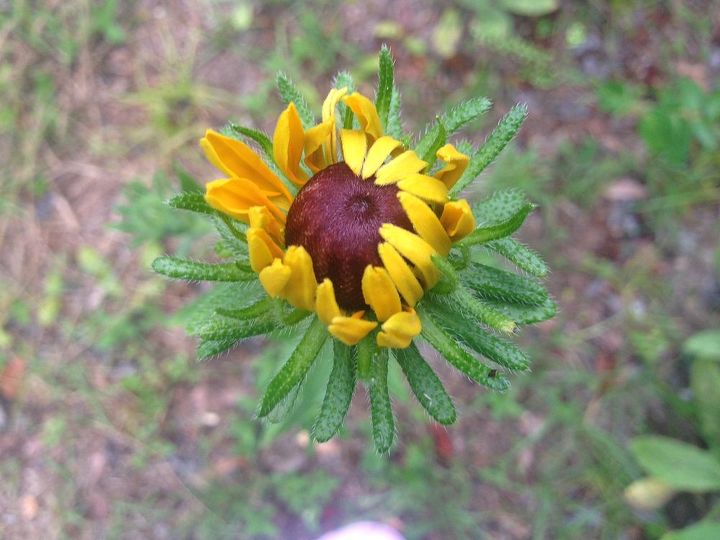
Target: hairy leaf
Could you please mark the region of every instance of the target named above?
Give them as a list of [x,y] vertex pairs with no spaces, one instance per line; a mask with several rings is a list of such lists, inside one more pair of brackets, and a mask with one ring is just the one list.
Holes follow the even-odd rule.
[[213,208],[209,206],[205,200],[204,196],[201,192],[191,191],[184,191],[174,196],[167,201],[167,203],[170,207],[214,216],[218,214]]
[[308,105],[301,93],[291,80],[282,72],[277,74],[276,84],[281,98],[285,104],[294,103],[297,109],[305,130],[315,125],[315,118],[311,108]]
[[316,358],[328,335],[325,326],[319,319],[315,318],[310,325],[297,347],[278,373],[270,383],[263,398],[258,415],[262,417],[267,416],[275,407],[294,387],[300,383]]
[[531,249],[514,239],[509,237],[496,240],[485,243],[485,247],[503,256],[519,268],[536,277],[545,277],[548,272],[548,267],[541,257]]
[[389,111],[392,98],[394,75],[394,62],[390,50],[387,46],[383,45],[380,51],[379,60],[379,64],[378,85],[376,99],[376,108],[383,128],[387,131]]
[[541,322],[552,318],[557,312],[557,305],[550,297],[541,304],[532,306],[524,304],[508,303],[503,301],[493,300],[483,300],[486,304],[514,321],[518,324],[525,325]]
[[342,425],[350,405],[356,382],[356,370],[353,355],[353,348],[346,345],[337,340],[333,340],[334,351],[333,366],[328,382],[326,392],[319,415],[314,424],[312,430],[313,438],[320,442],[325,442],[335,435]]
[[462,274],[463,280],[475,294],[476,297],[512,303],[517,303],[531,305],[539,305],[549,298],[548,292],[541,284],[534,280],[516,274],[478,263],[472,263]]
[[471,233],[460,241],[457,245],[468,247],[474,245],[481,244],[492,240],[496,240],[510,235],[522,226],[526,218],[534,208],[534,204],[528,203],[514,215],[505,221],[492,225],[482,226],[478,227]]
[[405,135],[402,123],[401,108],[401,95],[397,88],[393,86],[391,99],[388,117],[387,134],[399,140],[403,139]]
[[257,144],[263,152],[267,160],[274,163],[273,145],[271,139],[264,132],[236,124],[231,123],[230,127],[233,132],[239,135],[249,138]]
[[428,341],[447,361],[474,381],[495,390],[504,391],[510,386],[508,380],[496,370],[486,366],[460,346],[453,338],[445,333],[427,310],[423,309],[420,312],[422,324],[422,337]]
[[185,259],[167,256],[163,256],[155,259],[152,264],[153,270],[168,277],[193,281],[244,281],[256,279],[256,275],[249,267],[236,262],[213,264],[197,262]]
[[387,349],[382,349],[373,357],[370,369],[370,377],[367,382],[369,389],[373,437],[377,451],[381,453],[388,452],[393,442],[394,436],[394,421],[388,389],[388,354]]
[[527,115],[527,106],[518,104],[513,107],[501,120],[498,125],[488,137],[485,142],[480,148],[472,157],[467,169],[459,180],[451,189],[449,195],[453,196],[459,193],[466,187],[491,163],[516,135]]
[[395,356],[405,375],[415,396],[428,413],[438,422],[445,425],[452,424],[456,418],[456,411],[450,397],[447,393],[438,377],[419,352],[412,342],[409,348],[395,350]]

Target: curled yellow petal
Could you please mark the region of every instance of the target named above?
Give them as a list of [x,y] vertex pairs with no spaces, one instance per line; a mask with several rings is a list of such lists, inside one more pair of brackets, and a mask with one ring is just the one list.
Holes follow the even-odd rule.
[[445,205],[440,219],[443,226],[454,243],[468,235],[475,229],[476,222],[469,204],[464,198],[460,200],[450,202]]
[[219,211],[247,223],[249,222],[249,209],[256,206],[264,206],[280,223],[285,224],[285,215],[274,202],[269,199],[255,183],[243,178],[231,178],[212,181],[207,184],[205,198],[209,205]]
[[365,269],[362,280],[362,290],[365,301],[373,310],[380,321],[384,321],[402,309],[399,294],[387,270],[381,267],[375,267],[368,265]]
[[385,185],[397,182],[414,173],[418,173],[427,167],[428,163],[420,159],[414,151],[408,150],[399,155],[386,164],[379,168],[376,174],[375,184],[380,185]]
[[426,288],[432,288],[439,278],[439,271],[432,261],[431,256],[437,254],[430,244],[417,235],[393,224],[383,224],[379,230],[381,237],[394,247],[400,254],[414,264],[420,272]]
[[247,236],[250,264],[252,269],[258,273],[268,266],[270,266],[275,258],[279,258],[283,256],[283,252],[275,243],[265,231],[261,229],[250,227],[247,231]]
[[417,197],[409,193],[402,191],[398,191],[397,196],[410,221],[418,235],[435,249],[441,256],[447,256],[453,244],[439,219],[435,213],[427,204]]
[[419,335],[422,329],[421,322],[415,311],[411,310],[397,313],[391,317],[381,326],[381,330],[377,336],[377,344],[382,347],[395,348],[405,348],[409,346],[415,336]]
[[440,181],[430,176],[416,173],[407,176],[397,183],[398,188],[413,194],[427,201],[435,203],[443,203],[447,201],[447,187]]
[[288,266],[284,264],[280,258],[275,258],[270,266],[267,266],[260,271],[259,275],[259,279],[264,288],[269,296],[275,298],[284,296],[284,292],[291,275],[291,270]]
[[315,306],[315,296],[317,285],[311,257],[304,247],[300,246],[290,246],[287,251],[284,258],[284,263],[293,271],[286,287],[287,300],[295,307],[311,311]]
[[249,209],[248,212],[249,223],[251,227],[262,229],[268,233],[277,244],[282,245],[284,244],[284,239],[283,228],[281,225],[268,209],[266,206],[254,206]]
[[330,143],[331,133],[334,132],[334,124],[330,122],[323,122],[311,128],[305,132],[304,143],[305,163],[313,173],[317,173],[331,163],[326,159],[324,150]]
[[322,122],[331,126],[329,136],[324,145],[325,158],[328,165],[337,162],[337,131],[335,128],[335,113],[337,105],[347,92],[347,88],[340,89],[332,89],[324,101],[322,109]]
[[356,175],[360,175],[361,170],[366,153],[366,148],[367,142],[365,134],[361,131],[355,130],[343,129],[341,132],[341,141],[344,161]]
[[387,242],[383,242],[378,247],[378,252],[383,264],[395,285],[398,291],[409,306],[414,306],[423,294],[423,288],[407,263],[394,247]]
[[321,284],[317,286],[316,297],[316,311],[319,319],[326,325],[330,325],[334,318],[341,316],[341,312],[336,300],[333,284],[329,278],[325,278]]
[[335,337],[347,345],[354,345],[358,343],[372,331],[377,326],[377,322],[361,319],[363,312],[358,312],[351,317],[343,316],[334,317],[327,330]]
[[344,97],[343,101],[353,112],[358,120],[362,129],[370,138],[372,142],[380,138],[383,134],[381,123],[377,110],[373,102],[358,92],[355,92],[348,96]]
[[385,161],[396,148],[400,147],[401,142],[389,136],[382,136],[373,143],[368,152],[362,170],[362,178],[366,179],[375,174]]
[[469,157],[456,149],[452,144],[446,144],[437,151],[436,156],[445,163],[444,167],[435,174],[436,178],[444,183],[448,189],[452,187],[462,175],[469,163]]
[[282,182],[250,147],[240,141],[223,135],[212,130],[207,130],[205,136],[201,139],[200,143],[209,161],[230,177],[234,177],[250,179],[254,183],[269,197],[280,195],[288,201],[292,202],[292,196]]
[[304,147],[304,132],[301,120],[294,103],[290,103],[286,110],[282,112],[278,119],[273,136],[273,152],[275,161],[283,173],[296,185],[303,185],[308,179],[307,174],[302,170],[300,163]]

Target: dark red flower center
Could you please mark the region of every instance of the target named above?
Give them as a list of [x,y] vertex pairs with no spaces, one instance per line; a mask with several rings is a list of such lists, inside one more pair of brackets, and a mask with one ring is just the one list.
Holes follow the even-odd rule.
[[367,309],[361,287],[362,276],[367,265],[383,265],[376,249],[382,240],[379,234],[379,227],[385,223],[391,223],[412,231],[412,226],[396,195],[399,189],[394,185],[380,186],[374,185],[374,177],[364,180],[353,173],[346,163],[342,162],[327,167],[312,177],[298,193],[288,212],[285,235],[286,245],[299,245],[304,247],[312,257],[316,277],[319,283],[325,278],[332,280],[339,307],[349,311]]

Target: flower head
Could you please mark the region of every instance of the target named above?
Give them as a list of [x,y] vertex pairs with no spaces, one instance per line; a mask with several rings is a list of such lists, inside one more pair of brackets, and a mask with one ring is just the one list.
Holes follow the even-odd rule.
[[537,255],[511,237],[534,207],[515,189],[497,193],[474,206],[457,195],[499,154],[518,130],[527,112],[523,106],[514,106],[477,150],[467,143],[448,144],[448,136],[487,111],[491,103],[485,98],[470,99],[435,119],[414,145],[401,128],[399,95],[393,83],[393,61],[387,48],[381,49],[379,83],[375,101],[354,90],[350,76],[343,73],[325,98],[318,123],[295,87],[282,75],[277,82],[286,107],[278,118],[272,138],[252,129],[232,125],[223,134],[209,129],[200,143],[208,159],[224,176],[207,184],[204,195],[190,190],[169,200],[171,206],[213,216],[222,240],[216,251],[228,260],[216,265],[160,256],[152,268],[170,277],[230,282],[211,291],[195,309],[187,328],[200,337],[199,356],[214,356],[248,337],[285,331],[300,336],[296,347],[268,386],[258,414],[264,416],[297,390],[329,340],[333,365],[324,401],[312,432],[318,441],[332,438],[344,420],[358,377],[368,385],[376,447],[385,452],[393,442],[394,426],[387,385],[388,361],[395,358],[421,404],[439,423],[453,423],[456,415],[451,399],[417,348],[416,341],[426,341],[454,366],[476,382],[502,392],[509,384],[502,370],[522,371],[529,366],[524,352],[492,331],[510,334],[519,326],[553,317],[556,306],[538,280],[491,266],[472,252],[480,244],[533,276],[543,277],[548,269]]
[[[360,93],[332,88],[323,105],[321,122],[305,131],[296,106],[292,101],[278,118],[273,138],[273,157],[280,174],[275,174],[249,146],[238,140],[210,130],[200,142],[209,160],[228,177],[208,183],[205,198],[214,209],[249,224],[247,232],[250,264],[270,297],[284,298],[294,307],[315,312],[333,336],[348,345],[355,345],[380,325],[375,340],[380,347],[406,348],[422,328],[414,307],[426,291],[432,289],[440,277],[432,256],[447,256],[453,244],[471,232],[476,222],[466,200],[448,201],[448,192],[465,170],[470,158],[448,143],[435,152],[443,166],[431,173],[430,164],[394,137],[385,134],[375,104]],[[357,122],[356,128],[338,128],[338,107],[342,105],[352,112]],[[300,189],[294,197],[291,193],[292,185]]]

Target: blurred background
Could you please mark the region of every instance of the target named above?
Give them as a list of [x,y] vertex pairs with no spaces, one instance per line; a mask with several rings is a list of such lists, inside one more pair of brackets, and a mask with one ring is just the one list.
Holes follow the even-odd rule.
[[[540,539],[563,538],[652,539],[693,524],[709,540],[718,538],[720,487],[720,5],[717,0],[443,0],[292,1],[4,0],[0,10],[0,538],[311,539],[349,522],[368,519],[388,523],[409,539]],[[209,257],[213,242],[206,222],[162,205],[179,188],[178,165],[203,182],[216,177],[196,144],[207,127],[221,128],[228,119],[271,132],[282,105],[273,88],[275,72],[286,71],[318,108],[338,69],[349,69],[362,92],[372,95],[380,44],[392,46],[407,129],[416,131],[447,105],[472,96],[487,96],[496,103],[491,113],[463,133],[480,143],[511,105],[525,101],[531,113],[513,147],[478,180],[478,197],[504,187],[521,187],[539,206],[519,236],[548,259],[553,270],[548,283],[561,308],[557,318],[522,332],[518,340],[533,354],[533,373],[514,376],[512,391],[502,396],[476,386],[438,362],[434,363],[460,411],[460,422],[446,429],[430,422],[396,372],[390,376],[400,439],[387,459],[373,451],[364,391],[357,392],[342,437],[322,445],[311,443],[307,430],[319,404],[304,404],[280,424],[262,424],[251,419],[260,393],[275,369],[280,344],[257,339],[218,359],[197,364],[193,341],[179,328],[177,310],[202,290],[199,284],[172,283],[150,272],[149,263],[158,254]]]

